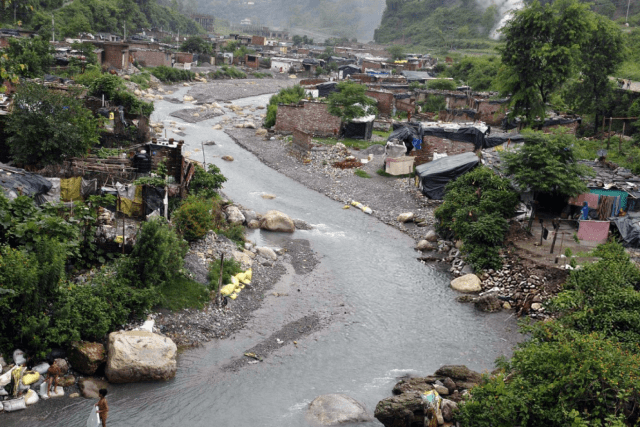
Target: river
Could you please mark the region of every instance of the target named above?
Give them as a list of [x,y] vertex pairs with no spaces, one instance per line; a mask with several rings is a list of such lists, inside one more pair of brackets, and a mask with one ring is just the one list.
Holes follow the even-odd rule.
[[[342,205],[291,180],[264,165],[253,155],[240,148],[222,131],[210,130],[218,118],[194,124],[185,124],[185,148],[197,160],[202,160],[201,141],[214,140],[217,145],[205,147],[207,161],[216,163],[228,179],[223,191],[229,198],[258,212],[276,209],[314,225],[314,230],[295,232],[292,236],[253,230],[248,236],[260,245],[281,246],[289,238],[308,240],[321,262],[311,274],[304,276],[289,274],[275,287],[289,292],[289,298],[268,298],[246,327],[233,338],[209,342],[204,347],[180,353],[176,378],[166,383],[110,385],[109,427],[151,426],[158,427],[261,426],[268,427],[305,426],[305,408],[318,394],[345,393],[366,405],[372,413],[379,400],[389,396],[398,377],[407,374],[430,374],[443,364],[464,364],[477,371],[492,370],[495,357],[509,354],[519,338],[514,318],[508,313],[485,314],[455,301],[456,293],[449,288],[449,275],[417,261],[412,238],[355,209],[343,210]],[[84,426],[92,401],[66,398],[63,403],[44,402],[19,413],[0,415],[0,424],[7,427],[50,426]],[[310,313],[317,313],[326,320],[324,329],[286,345],[262,361],[231,372],[223,366],[288,323]],[[153,121],[182,121],[169,116],[170,112],[185,107],[157,100]],[[268,95],[234,101],[242,105],[267,103]],[[220,161],[220,155],[233,155],[235,162]],[[259,196],[264,193],[276,194],[276,199],[266,200]],[[182,88],[174,96],[181,97],[188,88]],[[380,425],[376,420],[364,425]]]

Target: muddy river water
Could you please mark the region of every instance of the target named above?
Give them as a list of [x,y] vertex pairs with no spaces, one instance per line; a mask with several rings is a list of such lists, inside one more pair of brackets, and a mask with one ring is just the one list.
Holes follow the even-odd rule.
[[[448,274],[417,262],[412,239],[356,209],[343,210],[342,205],[295,182],[262,164],[256,157],[239,147],[222,131],[210,130],[216,119],[185,125],[185,149],[197,160],[202,161],[201,141],[215,140],[216,145],[204,147],[207,161],[216,163],[228,179],[223,191],[229,198],[258,212],[276,209],[314,225],[313,231],[297,231],[292,235],[254,231],[248,236],[258,244],[279,247],[288,239],[306,239],[321,261],[312,273],[300,274],[290,271],[275,288],[285,297],[268,297],[245,328],[233,338],[210,342],[201,348],[186,351],[179,356],[177,376],[167,383],[110,385],[109,427],[149,426],[160,427],[258,426],[267,427],[305,426],[305,408],[312,399],[325,393],[345,393],[366,405],[372,413],[378,400],[388,396],[398,377],[407,374],[431,374],[442,364],[464,364],[477,371],[492,370],[495,357],[509,354],[518,338],[514,319],[507,313],[485,314],[455,301],[456,293],[450,289]],[[65,398],[64,402],[44,402],[19,413],[0,415],[0,426],[84,426],[92,401]],[[324,327],[294,343],[287,342],[263,361],[233,370],[224,367],[245,351],[271,336],[285,324],[310,314],[318,314]],[[157,100],[153,121],[181,121],[168,115],[184,106]],[[239,105],[266,104],[268,95],[234,101]],[[276,194],[276,199],[266,200],[260,196],[264,193]],[[230,154],[236,161],[226,162],[219,158]],[[188,88],[183,88],[174,95],[180,99]],[[365,425],[380,425],[376,420]]]

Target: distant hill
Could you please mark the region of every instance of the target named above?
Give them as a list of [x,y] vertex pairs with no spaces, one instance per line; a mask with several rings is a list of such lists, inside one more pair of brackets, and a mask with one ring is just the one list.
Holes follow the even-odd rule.
[[373,31],[379,24],[385,4],[384,0],[197,0],[198,11],[211,14],[237,25],[244,19],[250,19],[252,24],[280,28],[291,28],[298,27],[338,37],[356,38],[360,41],[367,41],[373,39]]

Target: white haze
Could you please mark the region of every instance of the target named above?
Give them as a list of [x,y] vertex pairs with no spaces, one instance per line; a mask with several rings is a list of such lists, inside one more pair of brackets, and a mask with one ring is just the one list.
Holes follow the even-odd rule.
[[490,38],[496,40],[500,38],[500,34],[499,30],[514,16],[514,12],[525,7],[523,0],[505,0],[501,1],[481,0],[475,0],[485,9],[495,4],[498,8],[498,11],[501,17],[499,21],[490,33]]

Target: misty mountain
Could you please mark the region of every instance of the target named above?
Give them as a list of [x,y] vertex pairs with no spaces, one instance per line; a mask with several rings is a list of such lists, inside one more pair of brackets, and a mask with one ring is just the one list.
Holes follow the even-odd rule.
[[208,13],[237,25],[243,20],[250,19],[252,25],[258,25],[281,28],[289,28],[298,27],[316,31],[338,37],[356,38],[361,41],[367,41],[373,39],[373,30],[379,26],[385,4],[384,0],[197,0],[198,10],[203,13]]

